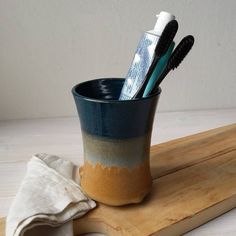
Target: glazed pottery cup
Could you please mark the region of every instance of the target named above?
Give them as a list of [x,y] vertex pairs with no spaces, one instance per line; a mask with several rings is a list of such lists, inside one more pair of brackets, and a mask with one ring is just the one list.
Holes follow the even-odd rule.
[[76,85],[72,90],[80,120],[83,141],[84,155],[84,164],[79,171],[82,189],[87,195],[93,199],[106,204],[115,206],[141,202],[146,195],[150,192],[152,182],[149,161],[150,146],[152,129],[156,106],[161,92],[161,89],[154,95],[145,98],[122,101],[118,100],[122,87],[124,83],[124,79],[114,78],[107,78],[88,81]]

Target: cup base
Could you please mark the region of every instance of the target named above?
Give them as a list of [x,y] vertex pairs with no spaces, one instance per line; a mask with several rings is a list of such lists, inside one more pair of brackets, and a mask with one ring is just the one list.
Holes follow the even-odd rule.
[[88,196],[92,199],[96,201],[105,205],[112,206],[122,206],[132,204],[137,204],[141,203],[144,199],[149,193],[152,190],[150,189],[143,193],[140,193],[136,198],[118,199],[100,198],[100,197],[95,195],[94,197],[92,193],[90,194],[88,193],[82,188],[87,196]]
[[80,180],[82,189],[88,196],[97,201],[106,204],[106,205],[117,206],[125,205],[135,203],[140,203],[149,192],[150,192],[152,183],[152,179],[150,173],[149,160],[147,157],[146,160],[138,166],[131,169],[119,167],[105,167],[100,164],[94,165],[88,161],[85,162],[83,166],[79,169]]

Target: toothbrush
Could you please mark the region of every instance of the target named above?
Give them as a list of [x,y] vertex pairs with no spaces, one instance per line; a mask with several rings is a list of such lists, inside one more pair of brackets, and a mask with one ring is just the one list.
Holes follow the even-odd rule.
[[174,41],[173,41],[170,46],[166,53],[162,56],[156,65],[156,66],[146,86],[142,97],[147,97],[149,93],[154,87],[158,79],[164,70],[166,66],[171,55],[175,45]]
[[194,43],[194,37],[191,35],[187,35],[189,36],[184,37],[178,45],[174,50],[164,70],[158,79],[154,87],[149,93],[148,95],[155,94],[158,90],[158,88],[161,83],[168,73],[178,67],[189,52],[191,49]]
[[161,35],[158,43],[156,48],[155,49],[154,58],[150,67],[148,71],[142,84],[139,89],[133,97],[133,99],[142,97],[143,94],[147,84],[158,62],[162,56],[166,53],[176,34],[178,29],[178,22],[175,20],[173,20],[169,22],[164,29]]

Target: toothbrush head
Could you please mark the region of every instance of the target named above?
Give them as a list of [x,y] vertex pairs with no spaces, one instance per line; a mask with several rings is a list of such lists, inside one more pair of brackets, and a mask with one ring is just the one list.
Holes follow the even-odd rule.
[[168,65],[169,70],[173,70],[178,67],[189,52],[191,49],[194,43],[194,37],[191,35],[187,35],[189,36],[184,37],[178,45],[174,50],[169,60]]
[[178,28],[178,22],[176,20],[172,20],[166,25],[160,37],[159,41],[155,50],[155,53],[157,57],[160,57],[164,55],[167,51],[175,36],[177,32]]

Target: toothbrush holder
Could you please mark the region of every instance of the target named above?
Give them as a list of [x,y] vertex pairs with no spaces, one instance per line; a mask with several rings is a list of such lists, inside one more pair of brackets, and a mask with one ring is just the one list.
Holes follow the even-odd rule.
[[99,202],[109,205],[117,206],[141,202],[151,189],[152,181],[149,161],[151,137],[153,122],[156,108],[161,92],[160,87],[157,93],[148,97],[131,100],[118,100],[125,79],[119,78],[104,78],[83,82],[73,87],[72,92],[80,120],[83,142],[84,164],[79,170],[81,185],[84,192],[93,199]]

